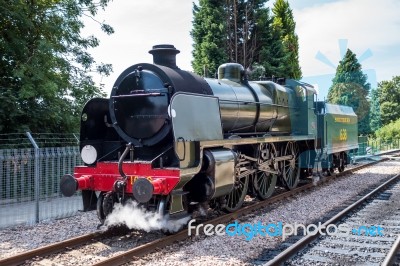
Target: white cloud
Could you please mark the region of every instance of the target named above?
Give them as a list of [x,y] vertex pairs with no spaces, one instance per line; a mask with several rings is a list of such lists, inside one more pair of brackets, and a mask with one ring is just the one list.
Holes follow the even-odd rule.
[[400,59],[400,1],[396,0],[382,0],[378,1],[364,0],[344,0],[302,9],[293,10],[296,22],[296,30],[299,37],[300,55],[300,62],[304,76],[308,76],[331,73],[335,70],[314,58],[319,50],[336,65],[340,59],[340,53],[338,43],[338,39],[348,39],[348,47],[359,56],[368,49],[372,51],[373,57],[362,62],[363,69],[375,69],[379,80],[390,78],[393,75],[400,75],[400,71],[384,64],[384,57],[390,48],[392,52],[391,59],[396,58],[399,63]]
[[[156,44],[173,44],[181,53],[177,55],[177,63],[180,68],[187,70],[191,70],[192,50],[192,40],[190,35],[192,16],[192,1],[170,0],[164,1],[119,0],[110,3],[106,10],[99,13],[96,19],[100,21],[104,21],[114,27],[115,33],[109,36],[101,32],[98,25],[88,19],[85,20],[86,28],[83,33],[88,35],[93,34],[100,39],[100,46],[92,50],[91,53],[98,62],[112,63],[115,72],[108,77],[104,78],[101,82],[105,84],[105,89],[108,94],[114,82],[122,71],[133,64],[146,62],[147,63],[152,63],[152,56],[147,52]],[[100,78],[96,78],[96,82],[100,82]]]

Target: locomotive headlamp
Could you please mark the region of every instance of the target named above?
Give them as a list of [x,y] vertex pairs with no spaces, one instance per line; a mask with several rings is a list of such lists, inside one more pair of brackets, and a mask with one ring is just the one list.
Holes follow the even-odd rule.
[[87,145],[83,147],[81,151],[81,157],[84,163],[88,164],[92,164],[96,161],[97,157],[97,152],[95,148],[91,145]]

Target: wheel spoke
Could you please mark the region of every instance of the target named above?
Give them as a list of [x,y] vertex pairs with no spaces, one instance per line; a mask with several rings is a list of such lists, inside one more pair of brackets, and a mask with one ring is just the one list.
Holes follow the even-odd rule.
[[289,142],[286,146],[286,147],[284,151],[283,156],[292,155],[292,159],[283,161],[283,169],[282,169],[284,176],[283,178],[285,179],[284,183],[288,189],[292,189],[296,187],[298,183],[299,179],[299,169],[300,171],[299,164],[299,149],[297,144],[293,142]]
[[[249,181],[249,175],[246,175],[239,178],[240,175],[244,173],[244,172],[239,169],[244,168],[246,168],[246,161],[242,159],[242,160],[237,163],[235,171],[236,175],[236,179],[233,190],[227,195],[225,196],[226,204],[224,208],[225,211],[229,212],[233,212],[240,208],[242,205],[244,201],[245,197],[247,193]],[[250,169],[245,169],[246,172]]]
[[259,179],[259,182],[260,186],[259,184],[260,191],[261,193],[265,193],[266,187],[266,182],[265,178],[266,180],[265,176],[267,175],[263,174],[261,176],[263,177]]
[[[258,198],[262,200],[266,199],[272,195],[276,184],[277,176],[262,170],[257,173],[253,180],[254,189]],[[260,155],[258,159],[260,165],[270,160],[269,169],[275,169],[273,163],[274,165],[274,159],[277,155],[275,145],[272,143],[267,143],[259,145],[259,153]]]
[[259,174],[258,178],[254,178],[256,183],[257,181],[256,188],[258,188],[257,193],[258,198],[262,199],[262,200],[267,198],[271,196],[274,191],[276,182],[276,175],[271,174],[267,174],[263,172]]

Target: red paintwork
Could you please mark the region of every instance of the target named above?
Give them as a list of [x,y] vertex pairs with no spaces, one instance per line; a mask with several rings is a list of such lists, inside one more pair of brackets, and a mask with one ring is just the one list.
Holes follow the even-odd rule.
[[[142,162],[123,162],[123,170],[126,176],[128,176],[126,189],[125,190],[126,193],[132,193],[132,186],[136,178],[146,178],[153,183],[154,190],[153,194],[166,195],[170,193],[179,181],[179,168],[157,169],[153,169],[150,164]],[[78,183],[78,190],[112,191],[115,181],[122,180],[122,178],[118,170],[118,162],[98,162],[96,166],[77,166],[74,170],[74,176]]]
[[78,181],[78,188],[82,190],[86,190],[91,188],[92,175],[83,175],[78,178],[75,179]]

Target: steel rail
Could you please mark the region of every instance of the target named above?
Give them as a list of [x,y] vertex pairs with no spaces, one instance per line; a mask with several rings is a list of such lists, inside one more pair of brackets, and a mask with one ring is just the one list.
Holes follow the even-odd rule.
[[[388,186],[398,181],[400,174],[397,174],[384,183],[382,184],[366,195],[340,212],[336,215],[321,225],[326,228],[328,225],[333,224],[343,219],[349,213],[357,208],[366,201],[384,189]],[[266,263],[266,266],[271,266],[280,265],[305,248],[308,244],[312,242],[321,235],[319,231],[313,235],[308,235],[304,237],[300,240],[291,246],[286,249],[271,260]]]
[[63,241],[41,247],[15,255],[15,256],[5,258],[0,260],[0,265],[5,266],[10,266],[23,264],[26,261],[36,257],[41,257],[65,250],[67,248],[78,246],[88,242],[89,241],[97,239],[103,236],[103,232],[94,232],[96,233],[91,233],[84,235],[76,237]]
[[382,264],[380,265],[383,266],[388,266],[393,265],[393,262],[395,258],[397,255],[397,251],[399,250],[400,246],[400,235],[399,235],[389,251]]
[[[309,189],[334,178],[339,177],[370,166],[389,159],[384,157],[380,160],[365,164],[325,178],[325,180],[320,180],[315,184],[311,183],[303,185],[294,189],[272,197],[266,200],[255,203],[244,207],[233,213],[227,214],[205,222],[204,224],[215,224],[226,223],[241,216],[248,214],[271,204],[289,197],[298,193]],[[12,256],[0,260],[0,265],[8,266],[19,265],[27,261],[36,257],[41,257],[64,251],[65,249],[82,245],[90,241],[102,238],[108,232],[95,232],[45,246],[41,247]],[[159,239],[134,248],[124,253],[99,262],[94,265],[120,265],[129,261],[137,257],[143,256],[150,253],[155,249],[165,247],[177,241],[180,241],[188,238],[188,230],[185,229],[175,234]],[[393,150],[381,154],[397,152],[399,150]]]
[[[318,181],[317,184],[309,183],[301,186],[294,189],[272,197],[266,200],[255,203],[244,207],[233,213],[226,214],[205,222],[203,223],[204,225],[209,224],[215,225],[225,223],[244,215],[249,214],[259,209],[261,209],[271,204],[287,198],[301,192],[315,187],[332,179],[346,175],[378,163],[389,159],[383,158],[380,160],[365,164],[327,177],[323,180]],[[94,264],[96,266],[108,266],[121,265],[137,258],[148,254],[158,248],[163,248],[172,244],[175,242],[184,240],[190,237],[188,234],[188,229],[184,229],[175,234],[168,236],[129,250],[121,254],[106,259]],[[390,151],[395,152],[397,151]]]

